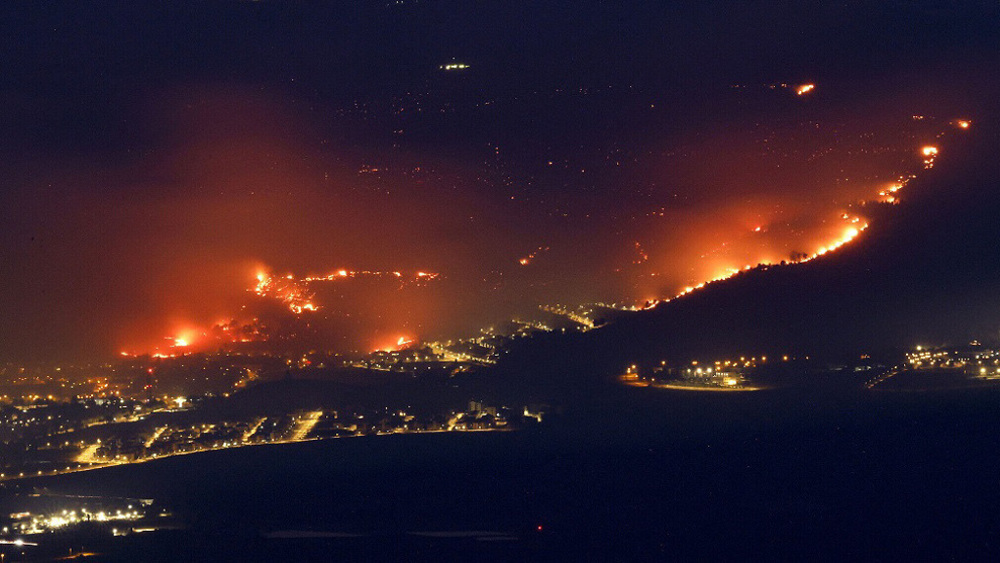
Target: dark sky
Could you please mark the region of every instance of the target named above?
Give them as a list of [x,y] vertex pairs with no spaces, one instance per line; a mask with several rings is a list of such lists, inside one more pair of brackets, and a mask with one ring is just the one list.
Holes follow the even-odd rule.
[[[338,268],[440,272],[445,280],[425,290],[401,293],[371,291],[341,312],[360,319],[353,342],[362,347],[387,334],[431,336],[477,327],[546,302],[659,298],[735,265],[778,260],[840,236],[836,219],[847,205],[920,162],[911,153],[956,118],[984,119],[992,101],[999,9],[995,2],[424,2],[350,2],[313,6],[279,2],[101,4],[49,3],[0,8],[0,176],[4,195],[0,215],[0,359],[101,358],[124,348],[142,349],[178,330],[243,315],[254,273],[263,266],[277,273],[326,274]],[[775,84],[817,82],[816,94],[806,101]],[[454,60],[473,65],[467,73],[448,75],[437,67]],[[765,239],[747,234],[766,226]]]

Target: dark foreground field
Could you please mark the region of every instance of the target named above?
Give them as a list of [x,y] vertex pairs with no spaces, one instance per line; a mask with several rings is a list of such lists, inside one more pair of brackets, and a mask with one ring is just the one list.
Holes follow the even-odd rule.
[[43,536],[31,555],[64,554],[74,545],[105,554],[94,560],[110,561],[239,560],[330,560],[368,558],[411,560],[633,559],[638,558],[697,559],[987,559],[1000,552],[1000,417],[998,390],[977,389],[923,393],[797,390],[730,394],[634,390],[567,413],[536,430],[513,433],[463,433],[355,438],[214,452],[40,480],[30,484],[63,493],[151,497],[171,507],[189,526],[183,530],[110,537]]

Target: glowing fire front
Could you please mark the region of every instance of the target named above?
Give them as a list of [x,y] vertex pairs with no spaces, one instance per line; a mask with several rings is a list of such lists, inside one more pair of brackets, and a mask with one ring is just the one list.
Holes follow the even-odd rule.
[[[323,308],[316,298],[316,285],[327,283],[344,283],[353,279],[383,280],[390,281],[401,289],[407,287],[421,287],[442,278],[439,273],[421,271],[409,273],[397,271],[359,271],[339,269],[325,276],[308,276],[299,278],[292,274],[274,275],[261,268],[255,275],[255,283],[247,290],[261,298],[278,301],[291,313],[297,316],[318,312]],[[144,346],[144,352],[120,351],[122,357],[138,356],[147,354],[156,359],[171,358],[216,348],[227,344],[244,343],[266,340],[270,338],[254,318],[245,322],[232,319],[221,320],[211,325],[188,324],[174,330],[171,336],[164,337],[166,344],[149,348]],[[391,348],[398,349],[408,345],[413,341],[408,337],[402,337],[396,342]]]
[[804,95],[810,92],[815,89],[815,85],[810,83],[811,84],[805,84],[801,85],[796,88],[796,94],[800,96]]
[[[856,239],[869,225],[863,218],[844,213],[839,217],[848,223],[841,235],[830,242],[817,248],[813,253],[795,257],[791,262],[796,263],[807,262],[834,251]],[[671,298],[657,299],[647,299],[640,308],[652,308],[661,303],[669,302],[694,292],[712,283],[728,279],[744,271],[753,269],[752,265],[748,264],[741,268],[732,267],[722,272],[711,279],[697,284],[685,287]],[[898,180],[879,192],[876,201],[893,204],[898,203],[897,194],[917,175],[912,174],[900,176]],[[932,168],[940,149],[933,145],[925,145],[918,151],[923,160],[924,169]],[[964,119],[950,122],[961,130],[968,130],[972,122]],[[815,87],[811,83],[797,87],[796,93],[800,95],[807,93]],[[763,226],[757,226],[752,229],[754,233],[760,233],[766,230]],[[769,261],[762,261],[757,266],[770,266],[774,264]]]
[[[690,294],[714,282],[725,280],[758,266],[771,266],[778,262],[803,263],[828,254],[857,239],[870,226],[861,208],[850,206],[842,209],[837,220],[835,215],[826,219],[822,237],[803,241],[802,250],[788,254],[786,246],[783,259],[761,245],[768,243],[768,237],[778,236],[778,225],[761,215],[746,220],[744,236],[759,238],[750,252],[702,257],[713,261],[698,273],[692,274],[686,287],[659,294],[670,298],[650,298],[648,292],[639,308],[646,308]],[[335,314],[336,305],[331,299],[324,303],[319,297],[326,295],[321,289],[321,284],[342,284],[354,280],[385,280],[401,287],[422,286],[440,279],[441,274],[421,271],[414,272],[354,270],[339,268],[326,275],[312,275],[301,277],[291,274],[278,275],[263,267],[255,272],[255,278],[248,290],[260,298],[280,304],[280,308],[310,320]],[[267,326],[256,334],[230,319],[205,328],[188,325],[169,331],[170,336],[150,353],[157,358],[172,357],[209,349],[214,344],[269,339],[265,334]],[[862,205],[872,201],[891,204],[899,203],[900,192],[914,179],[921,163],[924,169],[932,167],[944,148],[937,142],[947,134],[942,131],[932,137],[928,135],[926,143],[908,147],[915,159],[911,173],[900,175],[893,181],[879,186]],[[543,255],[551,251],[548,246],[538,246],[516,260],[517,266],[526,267],[541,261]],[[632,265],[647,264],[655,252],[646,250],[640,241],[633,241]],[[397,333],[379,345],[379,350],[398,350],[411,344],[412,340]],[[972,122],[966,118],[947,121],[949,127],[961,135],[971,128]],[[815,85],[805,84],[797,87],[796,92],[800,94],[811,92]],[[309,316],[324,309],[324,304],[330,307],[328,314]],[[123,356],[132,356],[131,352],[121,352]],[[923,120],[922,115],[913,118]]]
[[291,312],[297,315],[307,312],[320,311],[321,307],[316,301],[316,294],[310,287],[315,284],[341,281],[358,278],[378,278],[395,280],[402,287],[409,285],[421,285],[440,278],[440,274],[420,271],[412,274],[405,274],[399,271],[357,271],[340,269],[326,276],[308,276],[297,279],[294,275],[276,276],[260,270],[256,275],[257,283],[252,290],[257,296],[276,299],[286,305]]

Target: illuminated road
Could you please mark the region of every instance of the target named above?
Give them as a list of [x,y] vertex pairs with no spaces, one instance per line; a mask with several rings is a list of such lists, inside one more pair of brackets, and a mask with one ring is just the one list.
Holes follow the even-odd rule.
[[[318,437],[308,440],[304,439],[322,416],[322,410],[308,414],[299,424],[295,430],[295,435],[303,437],[271,442],[248,442],[225,447],[214,447],[189,451],[181,451],[131,460],[108,461],[96,457],[97,444],[89,446],[76,458],[75,462],[87,464],[79,467],[35,473],[0,474],[0,482],[92,471],[109,467],[142,463],[174,457],[206,453],[223,449],[247,447],[272,446],[318,440]],[[455,416],[447,428],[432,430],[396,430],[389,432],[376,432],[345,436],[332,436],[321,439],[347,439],[356,437],[411,434],[433,434],[453,432],[511,432],[509,428],[458,429],[453,424],[459,420]]]
[[297,422],[296,428],[293,431],[289,441],[295,442],[304,440],[305,438],[318,422],[323,413],[320,411],[314,411],[309,413]]
[[872,389],[879,384],[900,373],[902,371],[899,369],[893,369],[874,378],[865,383],[865,387],[868,389]]
[[19,547],[26,546],[36,546],[39,544],[31,542],[27,542],[21,539],[16,539],[14,540],[0,540],[0,545],[11,545]]
[[157,429],[144,444],[145,447],[148,448],[152,446],[155,442],[163,433],[167,429],[166,425]]
[[96,443],[88,446],[83,450],[81,452],[74,461],[78,463],[91,464],[103,463],[103,460],[96,457],[96,453],[100,445]]
[[257,431],[260,427],[267,419],[266,417],[262,417],[257,420],[255,424],[250,427],[247,432],[243,434],[242,438],[242,442],[248,442],[250,439]]
[[563,316],[583,326],[588,330],[596,328],[594,321],[587,317],[579,314],[565,307],[551,306],[540,306],[541,310],[557,315]]
[[638,379],[637,375],[631,374],[620,375],[619,378],[624,384],[635,387],[654,388],[687,391],[714,392],[733,392],[756,391],[766,389],[762,387],[744,386],[727,386],[705,385],[696,385],[677,383],[652,383]]
[[742,386],[728,386],[698,385],[690,385],[666,383],[656,383],[647,386],[655,388],[688,391],[711,392],[745,392],[762,390],[762,387]]
[[441,357],[442,361],[449,362],[463,362],[474,363],[482,365],[487,365],[491,363],[489,360],[472,356],[468,354],[454,352],[435,342],[429,342],[425,344],[431,349],[433,353]]

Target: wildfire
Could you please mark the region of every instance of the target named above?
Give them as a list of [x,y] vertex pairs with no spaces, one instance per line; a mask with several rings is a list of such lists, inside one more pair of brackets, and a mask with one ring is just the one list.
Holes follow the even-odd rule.
[[282,302],[295,314],[300,314],[304,311],[314,311],[318,309],[312,302],[314,295],[299,283],[295,281],[294,276],[290,274],[283,277],[275,277],[259,271],[256,277],[258,281],[252,291],[259,296],[275,298]]
[[[847,223],[840,236],[827,244],[820,246],[811,254],[801,256],[793,261],[793,263],[802,263],[810,261],[834,251],[854,240],[870,225],[860,217],[851,215],[847,213],[842,213],[839,218]],[[695,292],[710,284],[729,279],[745,271],[753,269],[752,265],[748,264],[741,267],[732,267],[726,268],[709,280],[693,285],[686,286],[671,298],[667,298],[659,300],[651,299],[646,300],[640,309],[649,309],[662,302],[669,302],[673,300]],[[774,266],[774,261],[765,260],[758,263],[759,267]],[[762,231],[762,227],[756,227],[751,232],[758,233]]]
[[637,259],[632,262],[635,264],[640,264],[648,261],[650,257],[639,241],[635,241],[634,244],[637,256]]
[[926,146],[921,149],[921,153],[924,157],[924,164],[926,169],[933,168],[934,160],[938,153],[937,147],[933,146]]
[[[316,284],[345,283],[361,278],[375,278],[388,280],[402,287],[409,285],[422,286],[440,278],[440,274],[426,271],[373,271],[338,268],[325,275],[275,274],[265,267],[256,271],[249,290],[259,297],[275,301],[293,314],[307,316],[322,310],[324,305],[335,309],[334,302],[325,303]],[[839,214],[840,220],[827,223],[826,238],[810,240],[806,246],[787,250],[799,250],[787,261],[795,263],[807,262],[830,253],[859,238],[869,225],[864,217],[846,212]],[[727,254],[720,252],[711,258],[710,268],[687,280],[687,285],[671,297],[661,301],[669,301],[695,292],[713,283],[728,279],[759,266],[772,266],[782,258],[764,253],[742,258],[726,259]],[[204,332],[178,332],[174,330],[159,334],[173,334],[152,351],[157,357],[168,357],[190,353],[195,349],[205,349],[217,336],[206,328]],[[740,236],[753,237],[751,244],[756,249],[769,242],[769,238],[786,232],[785,227],[771,216],[757,212],[752,218],[741,216]],[[908,146],[912,167],[916,169],[916,158],[922,158],[925,169],[931,167],[939,153],[939,147],[929,144]],[[899,193],[914,176],[908,174],[891,183],[879,185],[877,201],[896,203]],[[413,344],[414,340],[406,336],[394,336],[384,340],[383,350],[397,350]],[[516,260],[520,266],[529,266],[550,247],[540,246]],[[634,241],[634,264],[646,263],[650,257],[639,241]],[[942,124],[944,128],[970,129],[971,121],[961,119]],[[811,93],[816,87],[812,83],[795,86],[793,91],[800,96]],[[232,336],[234,343],[246,333]],[[649,299],[650,307],[659,301]],[[511,259],[510,266],[516,268]]]
[[[868,223],[863,221],[861,217],[852,216],[847,213],[842,213],[840,218],[848,223],[840,237],[824,245],[820,246],[811,254],[799,257],[792,262],[797,263],[807,262],[824,255],[829,254],[859,237],[862,232],[868,228]],[[686,286],[673,297],[660,300],[647,300],[644,306],[639,308],[651,308],[662,302],[668,302],[694,292],[709,284],[731,278],[743,271],[752,269],[752,265],[746,265],[742,268],[730,267],[725,269],[710,280],[694,285]],[[887,203],[898,203],[896,195],[915,175],[911,174],[907,176],[900,176],[899,180],[891,184],[886,188],[878,192],[881,201]],[[933,145],[926,145],[920,148],[919,153],[923,156],[924,169],[931,168],[939,151],[938,147]],[[814,84],[804,84],[795,89],[798,95],[804,94],[814,89]],[[968,129],[972,123],[967,120],[957,120],[951,123],[962,129]],[[774,262],[765,260],[760,262],[757,266],[771,266]],[[751,231],[757,233],[766,232],[761,226],[755,226]],[[923,116],[914,116],[914,119],[923,119]]]
[[548,251],[549,247],[545,246],[545,247],[540,246],[526,256],[519,259],[518,262],[521,266],[527,266],[541,253]]
[[417,339],[403,335],[398,337],[395,341],[390,341],[386,343],[378,345],[374,348],[374,352],[392,352],[401,350],[415,343]]
[[210,325],[196,326],[191,323],[186,323],[171,336],[164,337],[166,344],[139,351],[124,350],[118,353],[123,357],[138,357],[147,354],[153,358],[159,359],[172,358],[208,350],[214,347],[237,343],[247,343],[259,340],[263,338],[255,319],[247,324],[242,324],[233,319],[222,319]]
[[898,192],[899,190],[903,188],[903,183],[901,182],[891,184],[886,190],[880,192],[880,195],[884,196]]
[[810,84],[804,84],[797,87],[796,92],[797,95],[801,96],[810,92],[815,88],[814,84],[808,83]]
[[[278,301],[294,315],[306,315],[322,310],[322,305],[316,300],[315,285],[323,283],[343,283],[354,278],[369,278],[391,280],[401,288],[407,286],[421,287],[441,278],[439,273],[421,271],[408,274],[397,271],[359,271],[338,269],[327,275],[299,277],[294,274],[275,275],[262,268],[253,273],[254,282],[248,290],[259,297]],[[167,344],[153,347],[140,352],[125,350],[120,352],[121,357],[135,357],[147,354],[156,359],[172,358],[228,344],[258,341],[266,338],[255,319],[244,324],[231,318],[220,320],[212,325],[195,326],[188,323],[172,331],[172,335],[165,337]],[[400,337],[391,348],[405,347],[414,341],[407,337]]]
[[259,296],[277,299],[286,305],[289,310],[297,315],[307,312],[316,312],[322,308],[315,300],[315,292],[309,287],[313,284],[359,278],[393,278],[403,285],[410,284],[420,284],[440,278],[440,274],[420,271],[408,277],[398,271],[385,272],[379,271],[356,271],[344,269],[339,269],[326,276],[307,276],[297,280],[293,274],[283,276],[274,276],[262,271],[256,274],[257,284],[250,290]]

